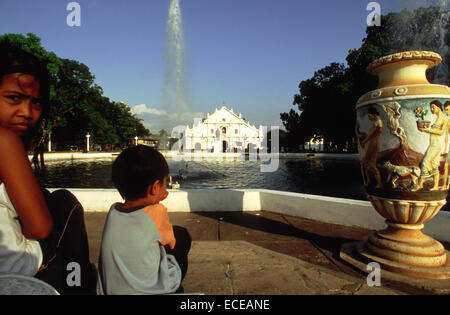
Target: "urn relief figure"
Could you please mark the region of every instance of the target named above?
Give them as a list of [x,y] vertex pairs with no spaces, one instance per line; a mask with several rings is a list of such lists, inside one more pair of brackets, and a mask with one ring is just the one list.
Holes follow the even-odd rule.
[[446,86],[429,83],[426,77],[426,70],[439,64],[443,60],[437,53],[425,51],[411,51],[393,54],[376,60],[368,66],[367,71],[379,77],[379,85],[377,89],[361,96],[356,105],[356,133],[361,161],[361,168],[364,184],[369,200],[377,212],[386,219],[387,228],[374,234],[365,242],[357,245],[355,250],[368,260],[377,262],[386,270],[412,277],[434,279],[450,279],[450,262],[446,251],[440,242],[421,232],[424,223],[432,219],[445,204],[449,186],[449,171],[450,89]]

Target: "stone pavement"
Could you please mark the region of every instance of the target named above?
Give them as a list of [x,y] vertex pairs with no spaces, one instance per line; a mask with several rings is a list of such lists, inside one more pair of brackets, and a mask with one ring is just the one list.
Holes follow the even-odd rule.
[[[193,242],[189,257],[189,269],[183,284],[186,293],[203,293],[209,295],[259,295],[334,294],[423,294],[430,293],[404,284],[385,281],[382,277],[380,287],[369,287],[366,282],[366,275],[357,270],[338,257],[340,248],[343,243],[366,239],[373,231],[352,227],[330,224],[264,211],[250,212],[168,212],[172,224],[186,227],[192,236]],[[94,212],[86,211],[86,221],[90,245],[91,260],[97,263],[100,246],[102,230],[106,216],[106,212]]]

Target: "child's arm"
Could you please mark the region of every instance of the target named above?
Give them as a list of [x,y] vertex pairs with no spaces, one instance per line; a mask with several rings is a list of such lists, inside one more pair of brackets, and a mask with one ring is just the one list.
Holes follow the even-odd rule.
[[173,226],[170,222],[167,211],[167,208],[161,204],[154,205],[148,206],[143,209],[153,220],[160,234],[162,241],[162,245],[168,245],[172,249],[175,247],[176,241],[173,230]]
[[22,142],[19,137],[8,129],[0,128],[0,182],[3,182],[9,197],[20,219],[22,226],[22,232],[24,236],[30,239],[43,239],[49,234],[53,227],[53,221],[48,210],[43,194],[35,178],[27,155]]

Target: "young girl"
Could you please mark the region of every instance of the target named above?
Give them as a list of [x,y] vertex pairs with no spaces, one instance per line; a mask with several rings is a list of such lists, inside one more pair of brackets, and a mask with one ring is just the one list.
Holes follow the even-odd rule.
[[[26,152],[39,136],[38,129],[48,113],[49,95],[49,76],[45,66],[30,54],[4,41],[0,46],[0,273],[14,273],[36,277],[50,284],[62,294],[86,294],[95,292],[95,273],[89,261],[87,236],[85,228],[83,208],[73,195],[64,189],[50,194],[47,190],[42,191],[35,178]],[[68,270],[67,265],[72,262],[79,265],[79,279],[66,280],[74,265]]]

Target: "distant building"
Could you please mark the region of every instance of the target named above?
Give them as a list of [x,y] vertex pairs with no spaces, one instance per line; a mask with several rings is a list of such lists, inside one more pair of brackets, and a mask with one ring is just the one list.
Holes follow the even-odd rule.
[[307,150],[320,151],[324,151],[324,139],[322,138],[311,138],[310,141],[306,142],[304,148]]
[[208,113],[206,118],[203,118],[201,122],[195,123],[192,127],[186,126],[184,134],[184,140],[183,142],[184,150],[190,150],[214,152],[243,152],[249,150],[255,150],[262,149],[264,140],[263,127],[256,128],[243,118],[241,114],[234,113],[233,109],[229,109],[225,106],[217,110],[211,115]]
[[157,148],[159,143],[159,139],[153,138],[146,138],[142,139],[138,139],[138,144],[141,145],[146,145],[155,148]]

